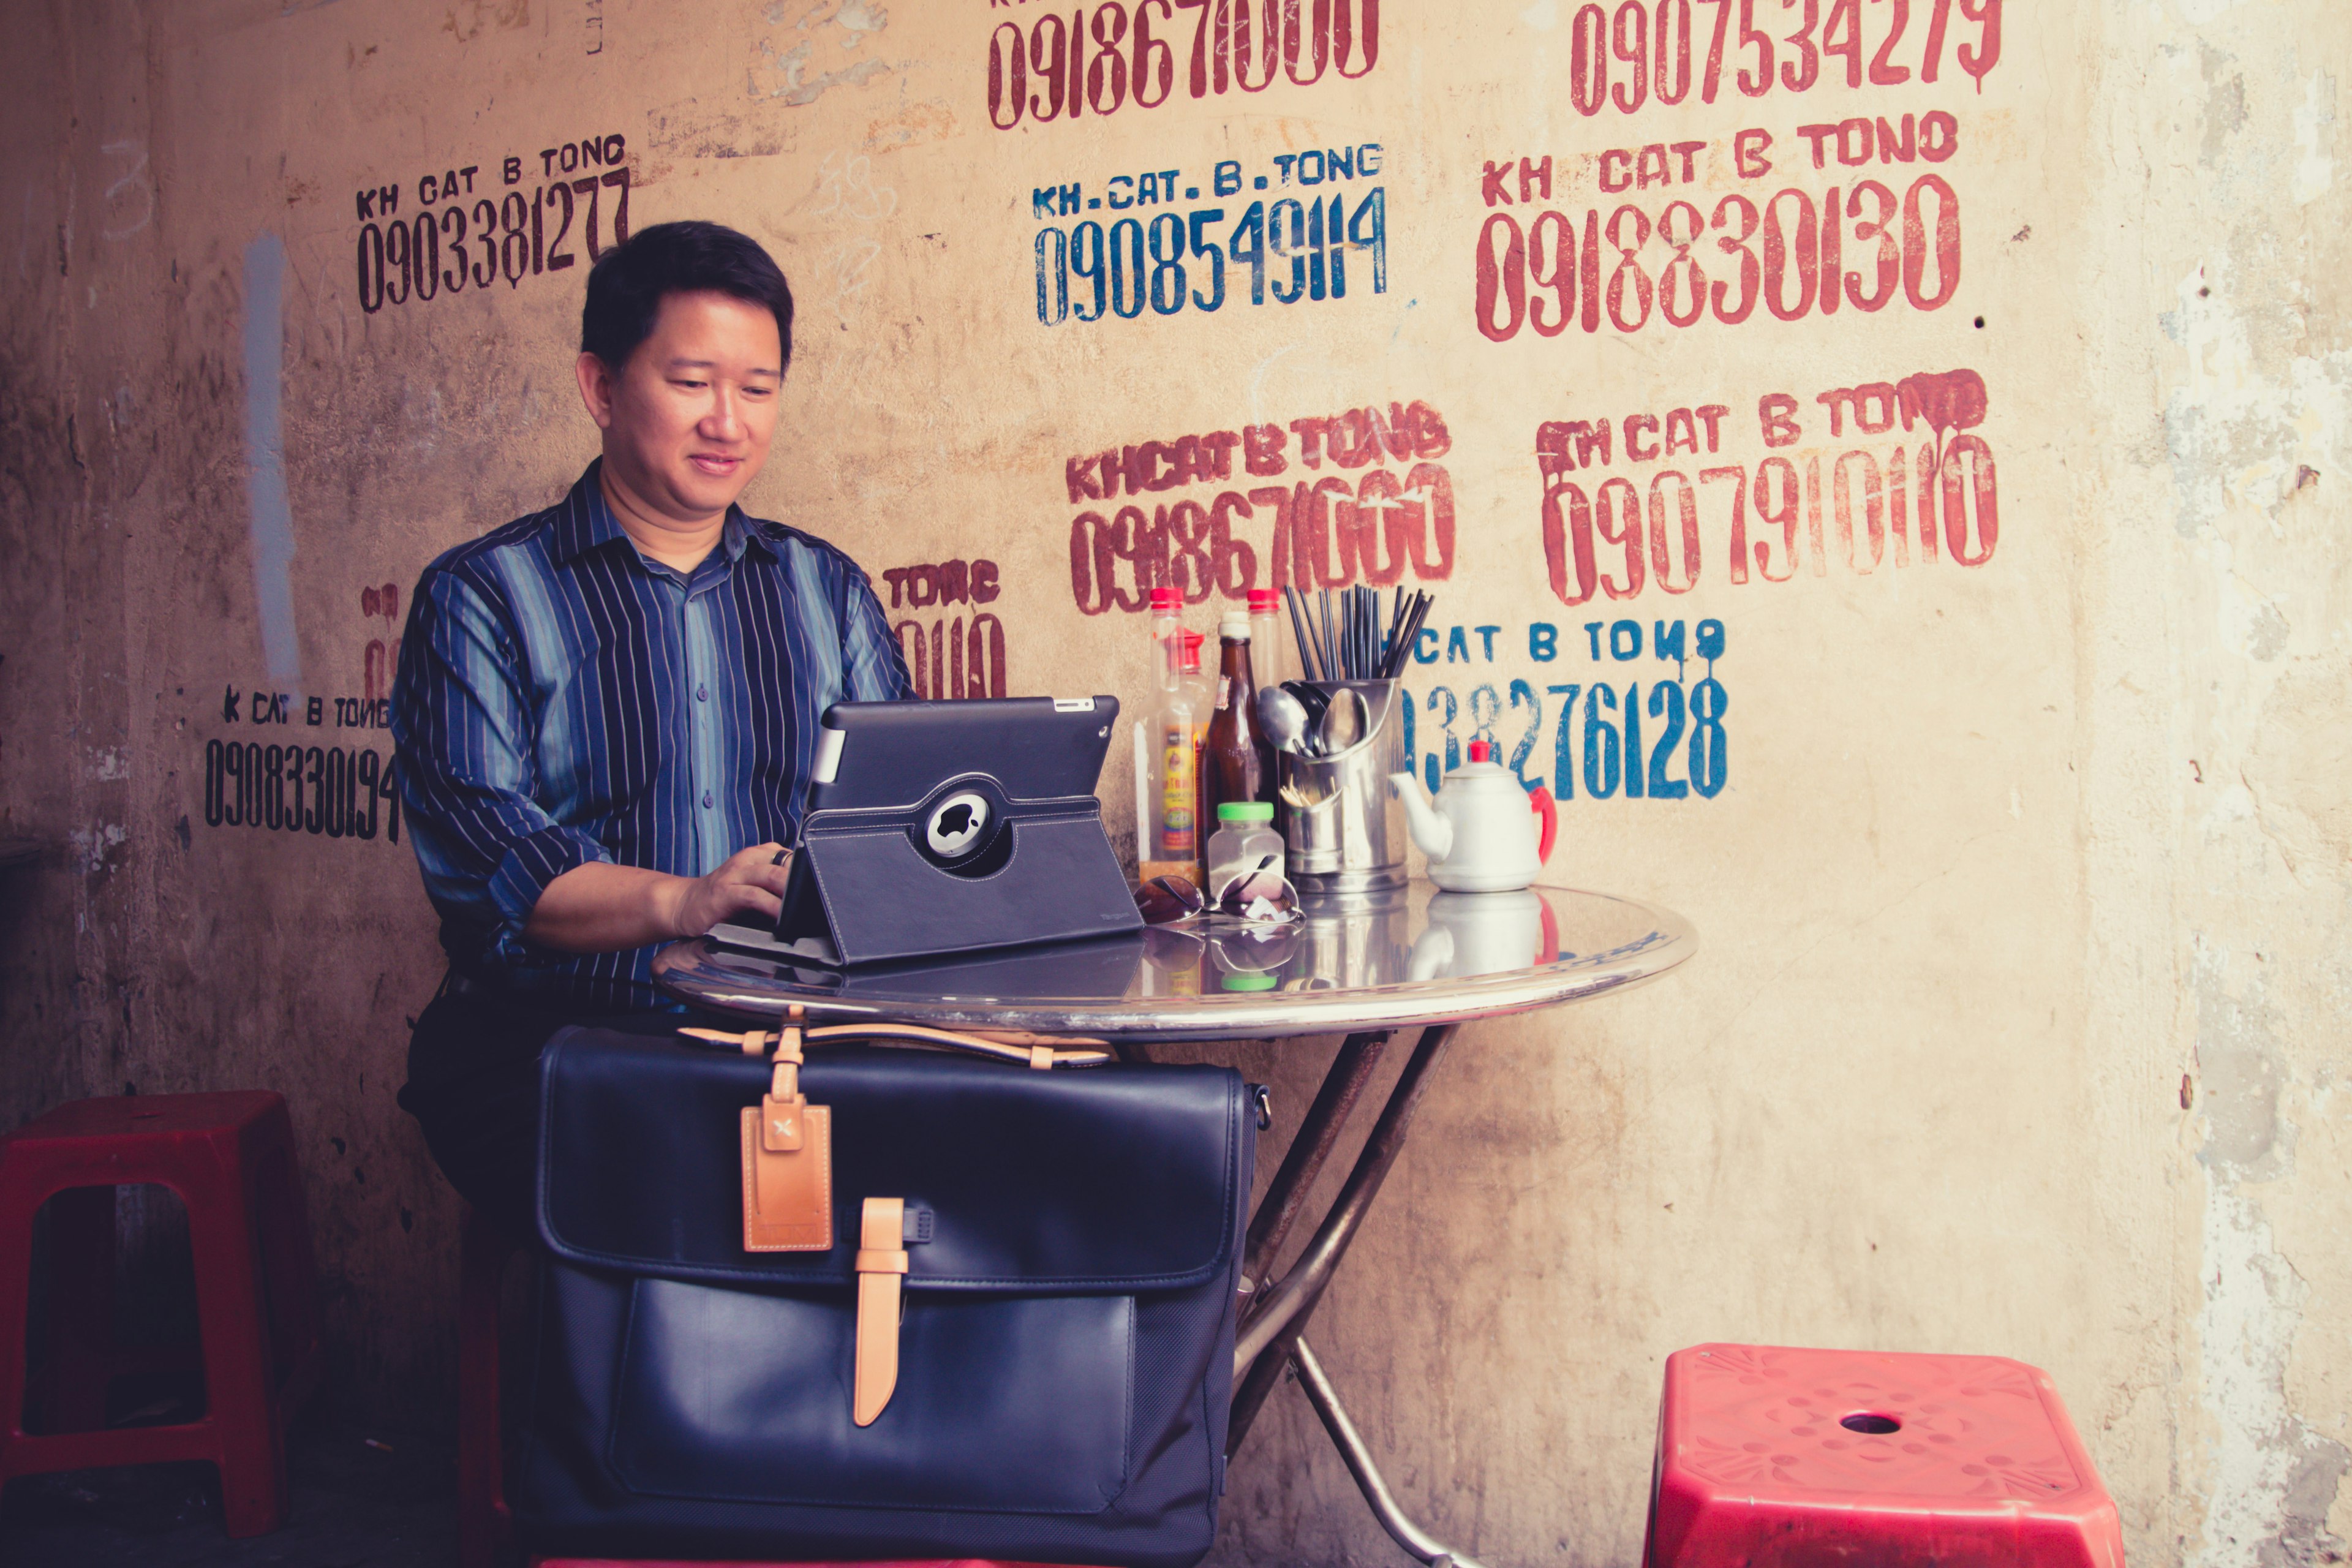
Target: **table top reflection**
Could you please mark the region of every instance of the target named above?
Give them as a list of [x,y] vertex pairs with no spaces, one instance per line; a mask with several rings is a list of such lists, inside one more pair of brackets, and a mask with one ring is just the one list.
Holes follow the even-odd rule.
[[672,996],[714,1012],[772,1018],[790,1004],[804,1006],[813,1024],[877,1018],[936,1026],[1165,1041],[1255,1039],[1459,1022],[1576,1002],[1653,979],[1696,952],[1696,935],[1682,917],[1646,903],[1594,892],[1539,887],[1511,893],[1450,894],[1420,880],[1382,892],[1307,899],[1301,921],[1272,929],[1213,922],[1152,929],[1118,938],[838,972],[699,940],[673,945],[656,960],[656,979]]

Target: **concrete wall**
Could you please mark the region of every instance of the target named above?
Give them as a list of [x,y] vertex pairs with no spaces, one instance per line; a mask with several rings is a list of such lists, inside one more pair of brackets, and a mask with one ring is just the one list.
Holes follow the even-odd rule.
[[[2346,896],[2352,880],[2352,648],[2346,637],[2347,197],[2337,100],[2352,19],[2319,0],[1777,0],[1681,2],[1386,4],[1314,81],[1245,91],[1193,45],[1202,9],[1142,6],[1174,46],[1166,77],[1090,3],[1084,109],[1034,68],[1020,119],[991,47],[1066,64],[1067,8],[968,0],[448,0],[12,5],[1,103],[0,833],[48,846],[40,867],[0,875],[0,1121],[79,1094],[272,1084],[294,1099],[331,1297],[340,1397],[379,1419],[438,1419],[453,1369],[454,1206],[393,1104],[410,1016],[439,978],[427,908],[379,780],[382,696],[410,584],[429,554],[553,498],[594,450],[568,371],[585,260],[619,223],[716,216],[768,242],[797,285],[803,324],[779,450],[749,500],[852,550],[959,689],[1140,691],[1139,572],[1216,594],[1304,569],[1433,585],[1441,636],[1410,680],[1424,758],[1486,731],[1566,799],[1560,876],[1686,911],[1706,945],[1685,973],[1635,995],[1469,1033],[1316,1336],[1412,1506],[1490,1562],[1627,1563],[1637,1552],[1660,1359],[1701,1338],[2009,1353],[2052,1370],[2124,1510],[2133,1560],[2235,1567],[2342,1560],[2347,1498]],[[1221,1562],[1392,1560],[1293,1393],[1282,1393],[1239,1466]],[[239,762],[293,744],[346,795],[315,828],[240,823]],[[1345,296],[1274,255],[1256,299],[1248,216],[1288,199],[1348,226]],[[1295,1110],[1325,1047],[1243,1053]],[[1160,246],[1085,318],[1097,245]],[[1118,832],[1132,816],[1123,742],[1103,785]],[[1625,774],[1623,699],[1640,685],[1643,759]]]

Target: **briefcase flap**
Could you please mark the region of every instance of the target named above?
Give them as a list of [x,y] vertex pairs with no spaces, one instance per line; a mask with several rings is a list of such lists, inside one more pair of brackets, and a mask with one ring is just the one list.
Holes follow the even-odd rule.
[[639,1036],[575,1026],[558,1032],[542,1055],[538,1205],[542,1240],[560,1258],[583,1266],[643,1275],[758,1286],[852,1285],[862,1201],[870,1196],[901,1197],[913,1215],[929,1215],[930,1239],[908,1247],[908,1287],[917,1289],[1117,1295],[1199,1286],[1229,1268],[1250,1109],[1237,1074],[1213,1066],[1120,1066],[1040,1070],[929,1051],[857,1046],[812,1047],[799,1082],[811,1104],[831,1106],[835,1247],[828,1253],[747,1253],[743,1248],[740,1114],[770,1087],[766,1060]]

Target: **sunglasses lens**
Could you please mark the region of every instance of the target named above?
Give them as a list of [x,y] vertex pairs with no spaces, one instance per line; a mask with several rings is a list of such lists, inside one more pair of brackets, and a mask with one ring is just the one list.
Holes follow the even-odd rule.
[[1262,870],[1234,879],[1221,889],[1216,902],[1219,914],[1254,921],[1281,922],[1298,918],[1297,898],[1290,884],[1278,872]]
[[1201,891],[1184,878],[1162,875],[1143,883],[1135,889],[1134,897],[1138,909],[1148,925],[1168,924],[1192,917],[1202,912],[1204,903]]

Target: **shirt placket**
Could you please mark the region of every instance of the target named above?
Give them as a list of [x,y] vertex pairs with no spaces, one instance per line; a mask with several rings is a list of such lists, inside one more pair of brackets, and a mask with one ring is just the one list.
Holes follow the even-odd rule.
[[717,718],[719,669],[713,613],[715,592],[725,580],[724,570],[713,570],[707,564],[687,586],[683,609],[683,642],[686,657],[688,779],[695,811],[697,874],[708,874],[726,859],[730,841],[728,801],[723,780],[723,748]]

